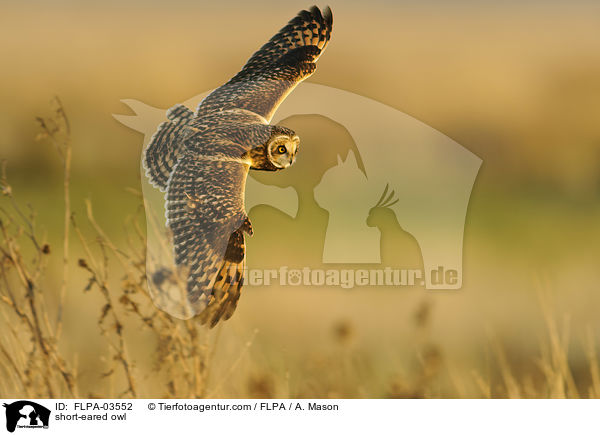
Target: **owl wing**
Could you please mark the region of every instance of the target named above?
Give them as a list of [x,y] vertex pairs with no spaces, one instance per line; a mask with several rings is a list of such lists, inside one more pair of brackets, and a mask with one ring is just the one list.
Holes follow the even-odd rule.
[[146,175],[152,185],[162,191],[166,191],[168,179],[181,154],[189,151],[197,154],[208,155],[218,158],[239,158],[258,144],[266,142],[270,135],[270,129],[258,114],[242,109],[234,109],[209,113],[201,118],[197,118],[191,110],[182,105],[176,105],[167,111],[168,121],[163,122],[152,137],[143,154],[142,160]]
[[248,166],[238,162],[207,159],[189,152],[184,152],[176,164],[168,181],[166,199],[167,225],[172,232],[175,263],[186,284],[188,302],[203,324],[208,323],[212,328],[221,319],[227,319],[234,313],[243,283],[245,256],[244,231],[250,232],[251,228],[244,211],[244,192]]
[[148,178],[153,186],[165,191],[168,179],[183,147],[183,142],[181,136],[194,117],[194,113],[183,105],[176,105],[167,111],[167,115],[168,121],[163,122],[152,137],[144,153],[142,161]]
[[264,45],[249,59],[241,71],[228,82],[214,91],[201,102],[197,111],[198,115],[217,110],[225,110],[233,108],[247,109],[260,115],[269,123],[277,108],[296,85],[314,73],[317,60],[326,47],[331,35],[333,19],[331,11],[328,6],[322,12],[314,5],[309,11],[303,10]]

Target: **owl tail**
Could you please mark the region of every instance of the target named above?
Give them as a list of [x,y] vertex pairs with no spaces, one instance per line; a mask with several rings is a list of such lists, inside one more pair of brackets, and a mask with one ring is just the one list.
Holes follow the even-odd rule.
[[167,117],[169,120],[161,124],[156,132],[152,137],[147,148],[145,149],[143,157],[143,163],[146,170],[146,175],[152,184],[162,191],[166,190],[168,179],[178,159],[183,147],[182,141],[178,140],[185,128],[193,119],[194,113],[189,109],[182,105],[176,105],[167,111]]
[[202,325],[207,324],[211,329],[221,320],[228,320],[233,314],[237,306],[244,280],[244,274],[245,260],[238,263],[225,260],[221,265],[220,269],[217,274],[212,294],[206,307],[199,315],[199,319]]
[[240,227],[230,235],[225,251],[221,256],[212,254],[212,258],[217,259],[216,271],[200,297],[189,292],[190,301],[199,318],[202,325],[207,324],[211,329],[221,320],[228,320],[233,314],[237,306],[244,280],[245,258],[245,240],[244,233],[252,234],[252,226],[247,217]]

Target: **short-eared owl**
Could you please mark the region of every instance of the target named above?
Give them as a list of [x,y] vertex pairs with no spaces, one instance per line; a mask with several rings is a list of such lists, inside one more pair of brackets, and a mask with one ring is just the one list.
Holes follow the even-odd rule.
[[252,234],[252,227],[244,207],[244,190],[249,169],[271,171],[285,169],[293,163],[299,150],[299,137],[290,129],[269,123],[276,109],[296,85],[314,73],[317,60],[330,40],[333,19],[329,6],[322,12],[314,5],[309,11],[303,10],[256,52],[236,75],[205,98],[194,113],[184,106],[176,105],[167,112],[168,121],[161,124],[144,152],[143,162],[150,182],[157,188],[165,192],[167,225],[173,236],[174,257],[177,268],[185,271],[188,302],[203,323],[208,323],[212,328],[220,319],[229,319],[236,308],[243,282],[245,255],[244,233]]

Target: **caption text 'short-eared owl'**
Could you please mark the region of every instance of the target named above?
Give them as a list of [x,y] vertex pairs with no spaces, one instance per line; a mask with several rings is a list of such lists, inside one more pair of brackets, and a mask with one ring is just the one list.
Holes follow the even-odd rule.
[[299,137],[288,128],[269,124],[275,110],[296,85],[314,73],[317,60],[330,40],[333,19],[328,6],[322,12],[314,6],[308,11],[302,11],[254,54],[234,77],[206,97],[200,104],[195,113],[180,104],[167,111],[168,121],[161,124],[144,153],[143,161],[147,177],[156,188],[165,191],[167,225],[173,236],[174,257],[177,267],[186,271],[187,298],[195,313],[199,313],[201,322],[214,326],[221,319],[229,319],[236,308],[243,282],[245,255],[244,233],[252,234],[252,226],[244,209],[244,189],[249,169],[271,171],[285,169],[293,163],[299,150]]

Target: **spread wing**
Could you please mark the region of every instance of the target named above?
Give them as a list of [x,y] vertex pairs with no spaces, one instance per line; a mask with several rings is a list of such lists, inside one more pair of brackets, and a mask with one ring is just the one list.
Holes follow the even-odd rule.
[[233,108],[247,109],[260,115],[269,123],[277,108],[298,83],[310,76],[316,69],[316,62],[330,40],[333,20],[331,11],[328,6],[322,12],[314,5],[309,11],[303,10],[264,45],[250,58],[241,71],[228,82],[214,91],[202,101],[197,110],[197,116],[217,110],[225,110]]
[[142,161],[148,178],[153,186],[160,189],[161,191],[165,191],[168,179],[183,147],[183,142],[179,139],[186,126],[193,120],[194,113],[183,105],[176,105],[167,111],[167,115],[168,121],[163,122],[152,137],[147,148],[144,151],[143,157]]
[[175,262],[186,283],[187,298],[194,312],[199,313],[201,322],[214,326],[221,318],[227,319],[234,313],[243,283],[245,256],[244,231],[251,231],[244,210],[244,190],[249,166],[233,161],[222,161],[204,158],[185,151],[174,168],[167,185],[166,205],[167,225],[172,232]]
[[271,129],[258,114],[246,110],[235,109],[210,113],[198,119],[191,110],[182,105],[176,105],[167,111],[168,121],[163,122],[151,139],[143,154],[142,160],[146,175],[152,185],[162,191],[166,190],[169,177],[180,156],[186,151],[222,159],[225,158],[240,159],[242,155],[255,147],[266,142],[270,135]]

